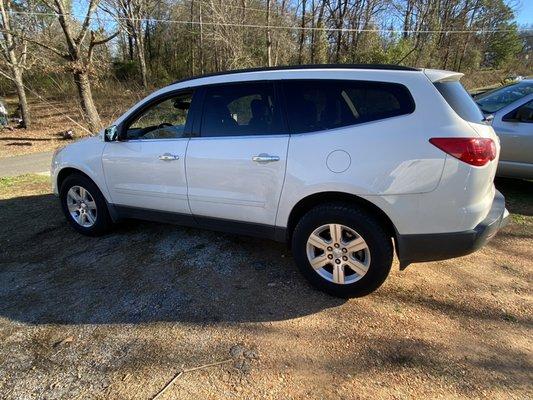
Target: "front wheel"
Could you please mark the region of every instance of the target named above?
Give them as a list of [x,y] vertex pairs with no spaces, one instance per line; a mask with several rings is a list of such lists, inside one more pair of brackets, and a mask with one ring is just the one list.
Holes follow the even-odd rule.
[[107,203],[97,186],[88,178],[80,174],[74,174],[67,177],[61,185],[60,194],[60,198],[62,209],[69,223],[74,229],[83,234],[90,236],[98,236],[108,231],[112,224],[107,207]]
[[364,296],[376,290],[384,281],[388,275],[392,264],[393,254],[392,240],[375,217],[348,204],[334,203],[316,207],[303,216],[294,230],[292,246],[296,263],[301,272],[310,282],[313,286],[334,296],[347,298]]

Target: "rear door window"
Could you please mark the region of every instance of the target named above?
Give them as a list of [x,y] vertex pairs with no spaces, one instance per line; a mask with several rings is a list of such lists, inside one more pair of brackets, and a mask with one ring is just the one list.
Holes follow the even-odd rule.
[[461,118],[467,121],[477,123],[482,122],[485,118],[479,107],[470,95],[459,81],[452,81],[448,82],[436,82],[434,85],[450,106]]
[[[503,117],[503,120],[509,122],[533,123],[533,100],[532,100],[512,111]],[[533,130],[531,133],[533,134]]]
[[330,129],[383,119],[412,113],[415,108],[414,102],[407,88],[403,85],[392,83],[342,80],[289,80],[283,82],[284,92],[287,104],[289,125],[293,133],[300,133]]
[[201,129],[201,136],[207,137],[226,136],[263,135],[282,133],[281,111],[278,105],[272,83],[264,82],[245,82],[247,83],[228,84],[206,87],[203,109],[203,113]]

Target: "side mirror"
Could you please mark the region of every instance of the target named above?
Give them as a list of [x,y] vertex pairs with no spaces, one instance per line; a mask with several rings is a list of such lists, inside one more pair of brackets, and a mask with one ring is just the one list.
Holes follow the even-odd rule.
[[116,125],[113,125],[105,129],[104,134],[104,140],[105,142],[109,142],[116,141],[118,137],[118,130]]

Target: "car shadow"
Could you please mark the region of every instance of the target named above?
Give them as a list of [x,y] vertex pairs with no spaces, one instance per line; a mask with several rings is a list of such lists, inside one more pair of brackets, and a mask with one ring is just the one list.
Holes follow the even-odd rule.
[[145,323],[165,321],[180,321],[200,324],[274,321],[296,318],[341,305],[344,301],[323,294],[309,287],[297,271],[289,252],[283,244],[257,239],[170,225],[132,221],[119,224],[113,233],[97,238],[82,236],[69,227],[61,212],[56,198],[49,194],[0,200],[0,258],[0,316],[25,323],[36,324],[96,324]]
[[511,213],[519,214],[529,216],[533,216],[533,181],[520,179],[498,178],[495,181],[496,188],[506,197],[506,206]]

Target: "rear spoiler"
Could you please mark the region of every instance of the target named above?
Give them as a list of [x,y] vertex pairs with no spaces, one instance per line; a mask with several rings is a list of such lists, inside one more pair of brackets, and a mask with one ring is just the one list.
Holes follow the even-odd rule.
[[433,69],[424,69],[423,71],[430,81],[434,83],[439,82],[448,82],[459,81],[465,74],[452,71],[441,70]]

